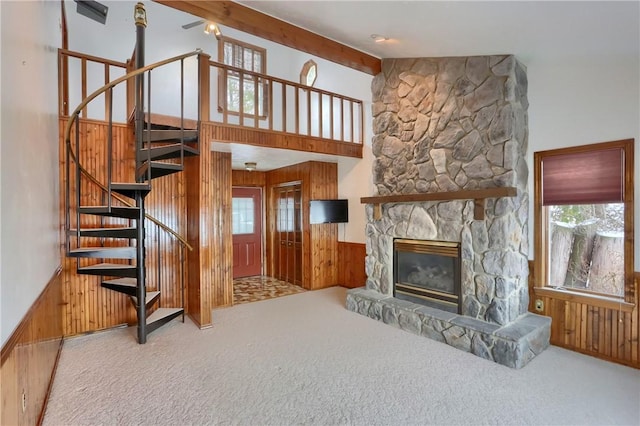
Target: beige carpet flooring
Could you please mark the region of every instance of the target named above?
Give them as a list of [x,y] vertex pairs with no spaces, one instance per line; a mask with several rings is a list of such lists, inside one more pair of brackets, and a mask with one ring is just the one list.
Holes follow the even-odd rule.
[[137,345],[133,327],[66,340],[43,425],[423,425],[531,424],[540,425],[590,424],[595,425],[640,425],[640,371],[554,347],[548,349],[521,370],[513,370],[428,339],[411,334],[345,310],[345,289],[337,287],[276,298],[213,311],[213,328],[200,331],[192,323],[175,321],[150,335],[147,345]]

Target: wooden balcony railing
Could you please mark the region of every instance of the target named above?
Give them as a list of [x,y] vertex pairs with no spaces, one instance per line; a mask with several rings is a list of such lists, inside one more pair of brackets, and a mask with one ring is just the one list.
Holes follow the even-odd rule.
[[[69,104],[78,105],[90,93],[113,80],[127,74],[128,63],[119,62],[93,56],[64,49],[59,49],[59,70],[58,74],[59,86],[59,115],[64,116],[69,116]],[[89,118],[103,119],[108,116],[109,99],[105,95],[103,104],[105,109],[99,112],[95,111],[91,118],[86,107],[81,111],[81,118]],[[126,102],[126,94],[122,94],[122,100],[119,92],[113,92],[119,99],[113,99],[114,106],[121,102]],[[128,87],[134,82],[127,82]]]
[[[342,145],[340,152],[346,155],[360,157],[364,135],[363,102],[357,99],[270,76],[211,61],[209,55],[200,53],[199,67],[190,71],[198,73],[200,93],[187,92],[187,96],[199,96],[202,121],[216,123],[221,129],[252,130],[256,132],[245,132],[247,140],[237,139],[238,133],[232,133],[233,141],[252,143],[252,138],[278,135],[281,140],[286,140],[286,147],[313,151],[313,145],[306,142],[314,139]],[[133,69],[132,61],[119,62],[67,50],[59,49],[59,110],[61,116],[69,116],[69,104],[78,104],[87,94]],[[127,123],[132,109],[133,80],[121,89],[113,91],[113,118],[115,122]],[[173,90],[177,94],[182,89],[165,87],[157,82],[150,101],[156,114],[175,115]],[[85,108],[81,113],[81,118],[105,120],[108,115],[109,99],[105,96],[104,102],[93,101],[89,111]],[[295,143],[288,140],[293,135],[298,137]],[[185,118],[192,118],[189,111],[185,111]],[[162,75],[158,75],[156,81],[163,81]]]
[[[203,121],[207,121],[267,131],[272,131],[343,142],[362,143],[364,130],[363,111],[363,102],[357,99],[259,73],[250,71],[209,60],[209,116],[203,116]],[[201,70],[201,75],[208,70]]]

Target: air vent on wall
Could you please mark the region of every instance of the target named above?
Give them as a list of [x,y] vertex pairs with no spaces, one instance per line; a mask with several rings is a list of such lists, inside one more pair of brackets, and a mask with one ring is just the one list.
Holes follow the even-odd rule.
[[90,0],[74,0],[77,4],[77,13],[96,21],[105,25],[108,11],[108,7],[96,1]]

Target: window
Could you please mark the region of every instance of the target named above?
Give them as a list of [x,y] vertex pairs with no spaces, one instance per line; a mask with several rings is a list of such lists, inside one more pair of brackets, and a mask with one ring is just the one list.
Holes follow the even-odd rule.
[[232,235],[247,234],[254,234],[254,199],[251,197],[234,197],[232,200]]
[[[266,82],[255,75],[231,71],[220,70],[219,91],[220,95],[219,104],[219,110],[234,114],[257,115],[264,119],[267,115],[266,88]],[[238,68],[262,74],[266,72],[266,50],[249,44],[228,38],[223,37],[219,40],[218,48],[219,62]]]
[[312,87],[316,81],[317,75],[317,64],[312,60],[308,60],[303,66],[300,75],[300,83]]
[[538,152],[534,153],[535,191],[535,237],[536,277],[542,277],[536,285],[623,299],[630,303],[634,301],[633,274],[633,139]]

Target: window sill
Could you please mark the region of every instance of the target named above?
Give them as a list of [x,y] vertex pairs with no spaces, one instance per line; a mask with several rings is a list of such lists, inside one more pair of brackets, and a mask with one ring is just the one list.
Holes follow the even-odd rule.
[[618,310],[624,312],[631,312],[635,309],[635,305],[633,303],[625,302],[623,298],[609,297],[597,295],[592,295],[580,292],[575,292],[567,289],[543,287],[534,287],[534,294],[537,296],[545,296],[560,300],[570,301],[580,303],[584,303],[589,305],[598,307]]

